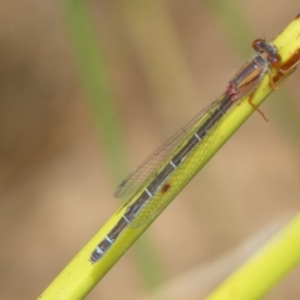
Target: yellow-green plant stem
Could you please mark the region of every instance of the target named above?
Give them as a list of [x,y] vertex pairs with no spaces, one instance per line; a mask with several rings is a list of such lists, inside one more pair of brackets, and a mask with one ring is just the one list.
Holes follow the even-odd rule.
[[[110,231],[120,219],[126,210],[126,206],[115,213],[83,248],[49,286],[40,297],[42,299],[82,299],[98,282],[146,229],[150,224],[136,228],[132,228],[126,227],[102,258],[98,262],[93,265],[89,262],[89,258],[95,247]],[[249,96],[243,98],[222,120],[215,138],[208,152],[197,168],[199,171],[218,150],[233,134],[245,121],[254,111],[253,107],[248,102]],[[284,31],[271,42],[278,48],[284,66],[292,57],[295,63],[300,57],[298,54],[300,50],[300,17],[292,21]],[[272,90],[269,83],[271,79],[266,75],[252,98],[253,103],[258,106],[270,94]],[[182,181],[182,189],[189,182],[191,178]],[[133,194],[126,200],[130,201],[137,195]],[[276,70],[272,70],[274,76],[277,74]],[[285,74],[281,79],[283,80],[289,74]]]
[[300,257],[300,213],[297,216],[259,250],[230,276],[205,299],[208,300],[242,300],[259,299],[263,296],[288,272],[297,264],[299,263]]

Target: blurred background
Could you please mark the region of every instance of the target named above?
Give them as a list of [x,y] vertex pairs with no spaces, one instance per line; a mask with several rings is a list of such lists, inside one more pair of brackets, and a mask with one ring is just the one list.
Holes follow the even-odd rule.
[[[76,20],[76,1],[2,0],[0,6],[0,177],[0,244],[0,299],[35,299],[120,205],[119,199],[114,199],[113,192],[119,181],[204,107],[217,98],[224,90],[228,81],[240,65],[253,54],[250,43],[257,38],[273,39],[299,12],[299,1],[271,1],[264,0],[222,1],[164,1],[152,0],[140,1],[92,0],[84,2],[92,37],[96,39],[95,52],[90,52],[84,38],[89,28],[80,27],[82,20]],[[287,81],[279,90],[272,94],[261,108],[270,121],[266,123],[257,112],[250,118],[155,222],[140,241],[128,251],[86,299],[162,299],[162,295],[170,299],[200,299],[299,211],[300,179],[299,69]],[[296,266],[265,299],[295,299],[300,293],[299,280],[300,268]],[[97,84],[88,81],[94,71],[93,66],[99,66]]]

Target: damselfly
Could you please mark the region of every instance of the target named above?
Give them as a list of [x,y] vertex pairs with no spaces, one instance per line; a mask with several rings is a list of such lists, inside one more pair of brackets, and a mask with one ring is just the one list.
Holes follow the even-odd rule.
[[[254,93],[266,73],[270,73],[270,86],[275,89],[270,70],[271,67],[276,68],[279,72],[280,58],[274,45],[267,43],[262,39],[254,40],[252,47],[259,53],[250,60],[243,64],[230,81],[224,93],[206,110],[198,115],[191,121],[178,133],[169,140],[146,160],[119,185],[115,193],[116,198],[131,194],[128,201],[124,204],[122,208],[125,212],[95,249],[92,253],[89,260],[95,264],[108,250],[111,246],[118,238],[126,227],[134,228],[150,223],[170,202],[182,187],[181,180],[189,181],[194,175],[198,171],[197,167],[207,152],[217,131],[220,121],[224,118],[229,110],[239,99],[248,94]],[[249,103],[262,114],[250,99]],[[194,155],[196,151],[198,155]]]

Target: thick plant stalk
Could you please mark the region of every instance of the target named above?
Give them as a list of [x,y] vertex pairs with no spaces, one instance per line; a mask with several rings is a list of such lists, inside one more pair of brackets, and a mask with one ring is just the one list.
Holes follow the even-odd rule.
[[[151,223],[135,228],[126,228],[101,259],[97,263],[93,264],[89,261],[90,256],[99,242],[104,239],[109,231],[114,227],[116,223],[123,215],[127,207],[123,207],[114,214],[56,278],[38,299],[82,299],[101,279],[127,250],[147,228]],[[253,95],[243,97],[238,104],[228,113],[219,126],[217,134],[199,169],[205,165],[209,160],[246,120],[252,114],[254,110],[253,106],[249,105],[249,96],[254,106],[259,106],[273,90],[270,84],[270,74],[266,74],[261,83]],[[281,60],[281,72],[272,68],[272,81],[277,85],[281,84],[291,72],[283,72],[288,70],[292,71],[294,67],[300,59],[300,15],[294,19],[286,29],[271,42],[277,47]],[[281,274],[277,274],[276,279],[269,282],[267,279],[263,288],[264,283],[261,279],[259,290],[264,292],[256,293],[255,297],[264,293],[274,285],[300,258],[298,245],[293,249],[293,243],[291,243],[291,239],[287,239],[290,247],[280,247],[282,256],[287,249],[292,249],[294,254],[293,263],[287,263],[286,267],[281,269]],[[291,235],[290,227],[286,228],[287,235],[300,240],[299,220],[295,220]],[[211,299],[232,299],[214,294]],[[250,272],[244,276],[243,284],[247,283],[247,277],[254,274]],[[253,298],[231,298],[234,299],[257,299]],[[266,248],[270,249],[275,243],[271,244]],[[233,293],[237,290],[229,289]],[[134,193],[129,197],[135,197]],[[272,264],[266,263],[267,266]]]

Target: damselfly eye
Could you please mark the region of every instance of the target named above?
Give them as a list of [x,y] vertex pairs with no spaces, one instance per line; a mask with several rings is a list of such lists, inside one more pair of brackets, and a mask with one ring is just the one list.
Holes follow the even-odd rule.
[[274,67],[275,68],[279,68],[281,64],[281,60],[279,55],[274,55],[276,56],[270,56],[269,59],[270,65]]
[[257,39],[255,40],[254,40],[252,44],[252,48],[257,52],[265,51],[264,50],[264,48],[263,50],[264,46],[262,46],[266,44],[266,41],[263,39]]
[[272,67],[277,68],[281,65],[281,61],[280,57],[277,53],[277,51],[276,47],[271,44],[267,43],[264,39],[257,39],[253,41],[252,46],[255,51],[260,53],[265,56],[265,57],[269,63]]

